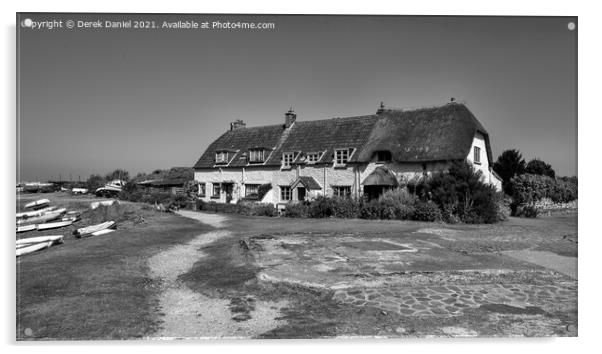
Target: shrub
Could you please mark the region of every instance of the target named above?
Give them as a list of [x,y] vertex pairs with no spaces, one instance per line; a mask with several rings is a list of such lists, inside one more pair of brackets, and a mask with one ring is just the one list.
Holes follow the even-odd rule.
[[437,221],[442,219],[442,215],[438,205],[432,201],[418,201],[415,206],[414,214],[413,215],[413,219],[419,221]]
[[405,220],[410,219],[414,212],[417,199],[415,195],[410,194],[405,188],[398,188],[386,192],[378,198],[377,207],[379,213],[379,217],[383,219],[396,219]]
[[[549,198],[555,203],[566,203],[577,199],[578,195],[577,181],[576,178],[562,178],[555,180],[547,176],[530,174],[524,174],[511,179],[510,190],[513,201],[511,205],[512,214],[518,216],[538,215],[530,209],[536,209],[534,205],[537,202],[545,198]],[[527,207],[527,212],[524,211]]]
[[332,198],[330,198],[323,196],[318,196],[314,201],[310,203],[308,211],[308,216],[312,218],[324,218],[333,216],[334,212],[333,202]]
[[367,219],[377,219],[381,217],[380,205],[378,201],[379,200],[372,200],[370,201],[363,201],[360,203],[359,216],[360,218]]
[[333,216],[339,218],[356,218],[359,213],[359,204],[355,199],[349,198],[333,197],[332,200]]
[[525,173],[531,174],[544,175],[553,178],[555,177],[555,172],[551,165],[541,160],[536,158],[528,162],[525,169]]
[[423,187],[422,201],[430,200],[438,206],[443,220],[450,222],[456,222],[460,220],[467,223],[493,223],[498,221],[498,208],[496,192],[494,187],[481,181],[481,172],[475,170],[467,161],[452,163],[448,172],[441,171],[432,175],[422,183]]
[[287,217],[296,218],[307,218],[308,216],[309,211],[309,207],[307,204],[303,203],[289,203],[286,207],[284,211],[283,216]]

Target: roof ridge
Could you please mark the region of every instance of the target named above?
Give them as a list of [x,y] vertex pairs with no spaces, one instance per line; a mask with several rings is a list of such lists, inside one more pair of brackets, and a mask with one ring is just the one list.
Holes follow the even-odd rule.
[[415,106],[400,108],[402,107],[386,107],[385,106],[384,111],[401,112],[412,112],[422,110],[436,109],[446,107],[446,106],[451,105],[466,106],[466,102],[462,101],[462,102],[455,101],[453,102],[448,102],[443,104],[433,105]]

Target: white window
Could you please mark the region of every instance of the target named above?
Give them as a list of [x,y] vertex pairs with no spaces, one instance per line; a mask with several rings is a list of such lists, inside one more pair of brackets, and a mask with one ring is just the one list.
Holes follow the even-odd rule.
[[218,183],[214,183],[213,186],[213,197],[220,197],[221,191],[221,185]]
[[246,184],[245,187],[245,197],[257,197],[258,195],[259,189],[259,185],[257,184]]
[[262,149],[252,149],[251,151],[250,149],[249,159],[250,163],[260,163],[264,162],[264,150]]
[[282,166],[285,167],[290,167],[294,159],[294,153],[290,152],[292,153],[283,153],[282,162]]
[[475,146],[474,149],[474,163],[476,164],[480,164],[481,162],[480,156],[481,154],[481,149],[479,147]]
[[346,198],[351,196],[351,186],[333,186],[333,195],[339,197]]
[[315,163],[319,161],[321,153],[308,153],[306,157],[306,162],[311,163]]
[[205,196],[206,194],[206,184],[204,183],[200,183],[199,185],[199,189],[198,192],[199,196]]
[[349,149],[339,149],[335,150],[335,164],[338,165],[344,165],[348,162],[350,154]]
[[290,186],[280,186],[280,199],[283,201],[290,201],[291,199],[291,190]]
[[223,163],[227,163],[228,155],[228,154],[229,153],[221,151],[223,152],[217,152],[216,155],[215,162],[218,164]]

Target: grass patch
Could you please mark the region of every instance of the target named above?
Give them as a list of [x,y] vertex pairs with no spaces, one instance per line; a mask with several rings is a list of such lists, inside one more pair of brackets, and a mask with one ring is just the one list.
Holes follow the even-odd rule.
[[[188,219],[172,215],[155,213],[146,217],[146,224],[119,230],[109,235],[78,240],[67,237],[64,244],[44,251],[22,257],[17,260],[17,331],[16,336],[18,340],[47,339],[117,339],[140,338],[152,333],[158,328],[157,297],[160,286],[158,282],[150,278],[147,263],[149,257],[173,245],[186,242],[211,228]],[[136,215],[145,213],[130,204],[121,215],[132,213]],[[98,214],[106,212],[101,209]]]

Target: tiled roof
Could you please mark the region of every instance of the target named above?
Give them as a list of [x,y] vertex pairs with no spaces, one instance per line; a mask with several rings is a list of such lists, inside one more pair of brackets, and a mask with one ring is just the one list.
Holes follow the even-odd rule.
[[317,163],[332,163],[335,149],[349,149],[353,152],[349,158],[349,163],[370,161],[376,151],[387,150],[391,152],[393,160],[401,162],[420,162],[465,159],[469,153],[475,133],[480,132],[485,136],[488,158],[492,158],[488,134],[471,112],[462,104],[451,103],[440,106],[413,110],[384,110],[378,114],[341,118],[307,121],[297,121],[288,130],[281,124],[261,127],[239,128],[226,132],[211,144],[193,167],[197,169],[216,167],[215,154],[219,151],[229,151],[228,163],[220,166],[235,167],[249,166],[247,158],[250,148],[265,148],[265,163],[251,165],[280,166],[283,152],[294,152],[297,156],[295,163],[303,161],[301,156],[310,152],[325,152]]

